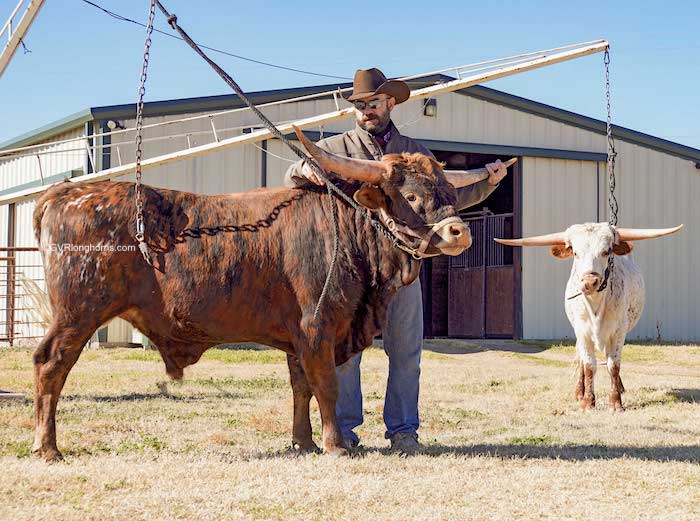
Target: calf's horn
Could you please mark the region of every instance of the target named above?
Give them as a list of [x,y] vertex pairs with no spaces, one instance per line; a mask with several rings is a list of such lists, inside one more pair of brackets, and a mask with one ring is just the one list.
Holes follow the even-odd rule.
[[[478,168],[480,169],[464,170],[444,170],[444,173],[448,181],[456,188],[466,187],[481,181],[489,177],[489,171],[485,168]],[[504,163],[506,168],[512,166],[517,160],[517,158],[512,158]]]
[[660,237],[675,233],[682,229],[684,225],[680,225],[676,227],[663,229],[645,229],[623,228],[616,228],[616,231],[620,240],[625,241],[631,241],[642,240]]
[[366,160],[343,157],[333,154],[322,149],[308,139],[298,127],[291,125],[297,136],[307,150],[325,171],[331,171],[347,179],[352,179],[377,185],[388,170],[384,162],[378,161]]
[[566,244],[565,236],[564,232],[558,232],[556,233],[518,239],[504,239],[494,238],[495,241],[501,244],[513,246],[545,246],[562,245]]

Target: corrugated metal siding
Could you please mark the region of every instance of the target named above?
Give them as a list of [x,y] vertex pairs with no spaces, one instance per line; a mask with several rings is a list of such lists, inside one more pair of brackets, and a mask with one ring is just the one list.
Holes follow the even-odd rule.
[[697,208],[700,192],[700,174],[693,162],[620,141],[617,145],[618,154],[618,198],[621,210],[619,222],[622,227],[661,228],[684,224],[686,228],[673,236],[635,243],[633,257],[643,271],[647,290],[647,301],[645,310],[640,322],[632,332],[632,337],[653,338],[657,336],[657,323],[662,338],[679,340],[700,339],[700,308],[697,303],[700,292],[700,279],[694,269],[693,259],[700,258],[700,244],[696,239],[700,223],[700,213]]
[[[523,215],[522,228],[524,236],[538,235],[563,230],[573,223],[596,221],[596,163],[538,158],[523,158],[522,172],[523,198]],[[549,248],[529,247],[522,250],[522,288],[523,338],[554,338],[573,337],[573,332],[564,313],[563,299],[564,289],[571,267],[571,262],[554,259],[549,252]]]
[[[604,136],[551,120],[459,94],[451,93],[437,97],[438,114],[437,118],[421,117],[417,123],[401,130],[406,134],[418,138],[440,140],[560,149],[597,152],[605,152],[605,140]],[[398,106],[398,117],[394,118],[397,124],[416,118],[421,106],[417,101]]]
[[[86,142],[82,140],[74,142],[43,147],[31,151],[33,155],[27,156],[25,152],[21,153],[22,157],[4,159],[0,158],[0,190],[11,188],[31,181],[40,180],[41,176],[39,168],[39,161],[34,153],[40,155],[41,170],[44,178],[72,170],[83,168],[86,155]],[[50,142],[80,137],[84,135],[83,127],[52,137]]]

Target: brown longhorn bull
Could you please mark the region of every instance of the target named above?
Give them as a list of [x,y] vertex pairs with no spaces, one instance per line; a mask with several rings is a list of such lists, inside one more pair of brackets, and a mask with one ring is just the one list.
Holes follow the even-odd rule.
[[[256,342],[286,351],[294,397],[293,445],[300,451],[315,450],[309,418],[309,401],[315,395],[321,412],[323,448],[333,454],[345,453],[335,417],[336,386],[335,367],[366,347],[381,330],[389,301],[400,286],[411,283],[419,274],[420,262],[393,246],[392,242],[373,228],[365,214],[372,214],[389,225],[404,242],[428,256],[443,253],[458,255],[472,244],[469,229],[457,216],[453,207],[456,192],[437,161],[419,154],[386,155],[381,162],[336,157],[318,148],[296,132],[323,168],[341,175],[343,189],[364,207],[360,212],[345,202],[337,202],[341,247],[329,297],[317,321],[312,317],[331,260],[333,236],[324,189],[261,189],[243,193],[211,196],[147,187],[143,188],[147,240],[155,261],[151,268],[137,251],[120,251],[119,245],[134,245],[134,184],[125,182],[62,183],[49,189],[37,202],[33,222],[44,262],[47,290],[53,307],[53,322],[34,354],[36,431],[33,450],[49,461],[62,458],[56,443],[55,418],[57,402],[67,376],[93,332],[113,317],[121,317],[145,334],[157,346],[170,377],[180,380],[184,368],[198,361],[204,351],[220,343]],[[99,251],[60,251],[53,245],[99,245]],[[452,183],[465,185],[475,181],[465,176],[463,184],[453,174]]]

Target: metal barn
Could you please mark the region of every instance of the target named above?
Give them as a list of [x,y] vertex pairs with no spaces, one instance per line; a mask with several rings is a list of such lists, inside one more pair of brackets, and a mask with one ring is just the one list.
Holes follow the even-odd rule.
[[[551,259],[547,248],[511,249],[495,244],[491,238],[550,233],[575,223],[607,220],[605,122],[477,85],[435,98],[435,111],[425,111],[422,101],[410,101],[396,108],[393,119],[403,133],[418,139],[452,168],[478,167],[496,158],[520,157],[507,179],[491,197],[462,216],[470,222],[475,245],[459,257],[440,257],[425,263],[421,278],[423,282],[426,335],[479,338],[553,338],[574,337],[563,310],[563,293],[571,263]],[[644,272],[647,288],[647,304],[640,322],[627,338],[700,339],[699,280],[689,259],[700,257],[700,244],[693,238],[700,227],[700,150],[615,126],[620,225],[630,227],[668,227],[683,223],[687,228],[674,236],[637,244],[633,256]],[[67,177],[74,177],[134,161],[133,133],[92,138],[92,134],[135,125],[134,104],[91,108],[0,145],[0,151],[47,142],[46,146],[0,158],[0,196]],[[279,186],[292,156],[279,141],[259,142],[144,171],[145,184],[209,194]],[[144,125],[172,121],[171,125],[144,130],[144,150],[146,159],[236,135],[260,126],[250,111],[216,114],[243,106],[237,96],[230,95],[146,103]],[[33,201],[0,205],[0,246],[4,252],[0,266],[0,340],[12,342],[42,334],[30,296],[21,291],[28,277],[42,284],[41,268],[31,223]],[[332,96],[265,108],[265,114],[278,123],[337,110]],[[260,92],[250,95],[257,104],[332,90],[336,84],[313,87]],[[99,340],[114,342],[142,341],[139,334],[118,318],[98,332]],[[349,118],[310,132],[313,138],[344,131],[354,124]],[[411,82],[413,89],[452,78],[434,76]],[[72,138],[81,140],[60,144],[54,142]]]

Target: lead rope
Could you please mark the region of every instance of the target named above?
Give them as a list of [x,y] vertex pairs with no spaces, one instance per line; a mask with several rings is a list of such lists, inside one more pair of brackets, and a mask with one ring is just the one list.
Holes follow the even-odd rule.
[[[273,136],[280,140],[296,154],[299,158],[304,160],[326,184],[334,230],[334,240],[333,257],[331,261],[325,282],[314,312],[314,320],[317,319],[322,304],[327,295],[330,284],[332,274],[337,262],[337,256],[339,249],[339,229],[333,192],[359,212],[366,214],[365,209],[357,203],[334,184],[330,180],[316,161],[288,140],[272,122],[251,102],[237,83],[222,69],[205,54],[201,49],[177,23],[177,16],[169,13],[158,0],[153,0],[160,10],[166,16],[168,24],[177,31],[186,43],[216,71],[223,80],[236,92],[239,97],[263,123]],[[417,251],[403,244],[380,222],[374,218],[369,217],[373,227],[391,241],[393,246],[402,250],[416,258]]]
[[[606,133],[607,139],[607,167],[609,191],[608,201],[610,210],[609,223],[610,228],[613,235],[613,244],[616,236],[615,228],[618,222],[618,212],[619,208],[615,193],[616,184],[615,173],[615,161],[617,153],[615,149],[612,133],[611,114],[609,64],[610,64],[609,45],[605,50],[604,56],[605,74],[606,107],[607,111]],[[608,261],[603,282],[597,291],[602,292],[607,286],[614,269],[614,256],[612,250],[608,256]],[[612,292],[612,285],[609,290]]]
[[155,13],[155,6],[156,0],[151,0],[146,35],[144,52],[136,112],[136,140],[135,182],[136,230],[135,237],[138,242],[139,249],[145,261],[152,266],[152,258],[147,244],[145,241],[145,227],[143,215],[143,204],[141,191],[142,179],[141,165],[142,153],[143,101],[145,93],[145,86],[147,78],[147,71],[150,53],[151,39],[153,28]]

